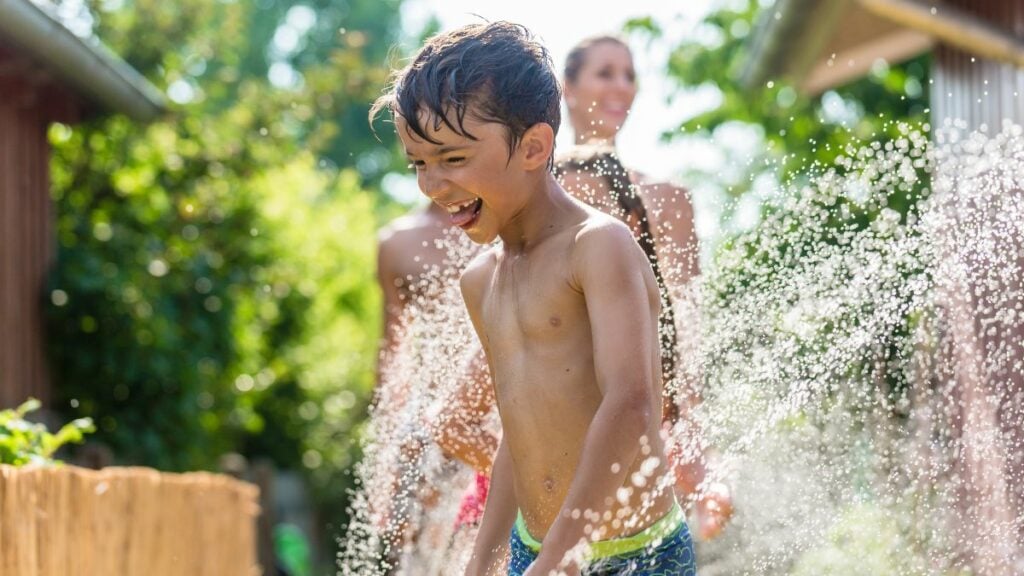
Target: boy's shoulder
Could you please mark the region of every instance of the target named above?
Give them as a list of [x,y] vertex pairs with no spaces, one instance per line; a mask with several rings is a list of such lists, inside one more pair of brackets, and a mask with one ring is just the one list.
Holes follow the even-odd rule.
[[466,299],[479,297],[481,291],[493,273],[497,263],[498,247],[490,247],[477,254],[470,262],[463,271],[460,278],[460,283],[463,294]]
[[588,213],[586,218],[582,221],[575,231],[574,246],[577,250],[581,249],[585,250],[602,245],[614,245],[619,244],[632,245],[636,243],[631,231],[627,225],[616,218],[589,206],[586,208]]
[[583,285],[582,279],[599,270],[618,268],[623,265],[629,267],[646,260],[629,227],[618,219],[593,209],[596,214],[589,215],[576,232],[572,253],[572,271],[578,287]]

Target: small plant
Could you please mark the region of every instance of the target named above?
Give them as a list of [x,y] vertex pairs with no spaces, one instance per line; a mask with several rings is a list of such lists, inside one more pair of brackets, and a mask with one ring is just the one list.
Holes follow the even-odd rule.
[[53,454],[62,446],[69,443],[81,443],[85,435],[96,430],[91,418],[79,418],[65,425],[55,434],[49,432],[45,425],[26,421],[25,415],[40,408],[41,404],[38,400],[31,398],[16,409],[0,410],[0,464],[19,466],[30,464],[54,464],[60,462],[52,458]]

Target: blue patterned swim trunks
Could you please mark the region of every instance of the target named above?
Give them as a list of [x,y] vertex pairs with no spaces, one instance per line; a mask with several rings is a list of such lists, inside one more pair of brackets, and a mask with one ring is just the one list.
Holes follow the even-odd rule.
[[[589,564],[583,571],[583,576],[697,576],[696,562],[692,538],[680,508],[676,505],[666,516],[640,533],[626,538],[603,541],[592,544]],[[512,531],[510,541],[510,551],[509,576],[522,576],[539,553],[540,545],[526,530],[525,522],[520,514]]]

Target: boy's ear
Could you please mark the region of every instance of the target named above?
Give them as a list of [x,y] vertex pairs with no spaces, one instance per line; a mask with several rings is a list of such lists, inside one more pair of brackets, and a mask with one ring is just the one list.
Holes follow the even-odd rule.
[[555,143],[555,136],[554,131],[548,123],[540,122],[527,129],[520,140],[519,147],[524,169],[533,170],[539,168],[546,168],[553,151]]

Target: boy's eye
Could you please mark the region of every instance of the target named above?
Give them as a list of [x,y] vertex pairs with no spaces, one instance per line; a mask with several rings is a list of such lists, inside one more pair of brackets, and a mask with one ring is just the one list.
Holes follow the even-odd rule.
[[457,164],[463,162],[465,159],[465,157],[448,157],[450,158],[446,158],[446,162],[450,164]]
[[424,162],[420,160],[413,160],[415,161],[411,161],[408,165],[407,168],[411,170],[417,170],[423,166]]

